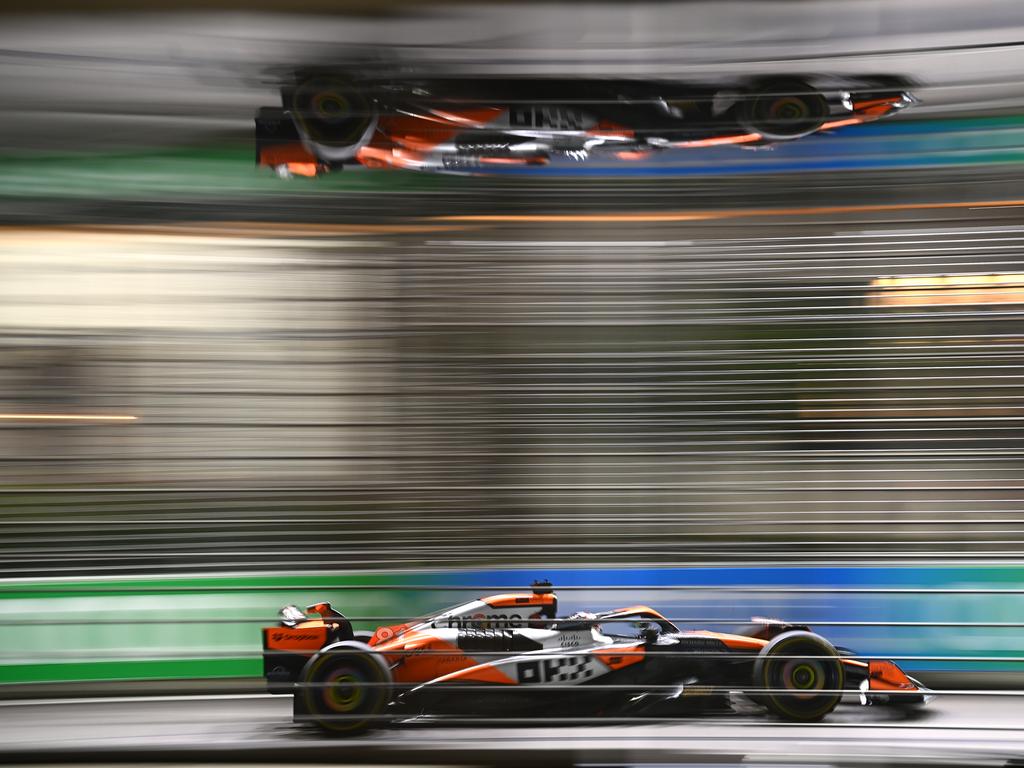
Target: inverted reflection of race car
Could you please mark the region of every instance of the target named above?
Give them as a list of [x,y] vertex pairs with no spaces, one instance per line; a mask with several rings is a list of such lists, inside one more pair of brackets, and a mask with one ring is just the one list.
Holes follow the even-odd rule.
[[558,157],[582,160],[594,155],[635,161],[666,149],[734,145],[752,147],[797,139],[819,131],[879,119],[914,103],[903,81],[890,77],[839,79],[777,77],[714,86],[661,81],[533,78],[458,78],[406,79],[305,72],[282,88],[282,107],[260,109],[256,119],[257,164],[275,169],[281,175],[315,175],[353,165],[456,172],[545,164]]
[[349,735],[392,721],[434,715],[504,718],[510,717],[671,716],[697,711],[728,710],[739,700],[791,721],[818,721],[832,711],[846,694],[857,695],[862,704],[919,705],[930,699],[929,692],[891,661],[859,659],[804,626],[760,618],[733,633],[680,629],[656,610],[643,605],[556,620],[557,597],[548,583],[537,583],[531,592],[496,595],[465,603],[427,618],[375,630],[356,640],[350,622],[324,602],[306,609],[320,616],[312,619],[293,606],[283,608],[280,625],[263,629],[265,674],[270,692],[293,694],[296,721],[314,723],[329,731]]

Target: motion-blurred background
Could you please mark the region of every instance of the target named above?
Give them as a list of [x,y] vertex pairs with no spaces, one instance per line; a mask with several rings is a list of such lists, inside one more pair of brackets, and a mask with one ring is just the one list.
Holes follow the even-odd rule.
[[[1024,87],[1020,73],[1024,7],[1013,1],[854,0],[619,3],[105,2],[85,14],[77,3],[6,4],[0,14],[0,686],[0,698],[140,692],[129,680],[181,681],[175,691],[257,690],[260,627],[285,603],[327,598],[366,627],[546,576],[560,586],[564,612],[648,601],[683,625],[725,627],[758,613],[814,624],[843,645],[896,658],[936,688],[1014,690],[1022,656],[1024,492],[1024,359],[1021,160],[1024,156]],[[253,168],[252,111],[276,97],[282,72],[323,62],[378,61],[413,72],[711,78],[748,74],[882,74],[909,77],[920,104],[888,122],[841,129],[762,152],[722,147],[673,153],[635,166],[557,164],[531,174],[459,178],[353,170],[327,178],[282,180]],[[43,740],[27,717],[9,742],[31,750]],[[996,707],[1011,713],[1019,700],[1008,694]]]

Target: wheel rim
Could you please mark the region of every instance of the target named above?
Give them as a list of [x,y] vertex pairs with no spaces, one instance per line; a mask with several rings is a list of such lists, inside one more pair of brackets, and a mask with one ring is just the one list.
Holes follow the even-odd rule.
[[786,124],[795,123],[808,118],[810,111],[808,103],[802,98],[794,96],[786,96],[772,100],[766,110],[766,118],[770,120],[776,120]]
[[787,689],[802,692],[792,694],[801,699],[812,699],[818,692],[825,687],[826,671],[821,663],[815,660],[787,660],[781,671],[782,687]]
[[352,112],[349,100],[342,94],[328,91],[316,94],[312,99],[313,109],[318,118],[327,121],[336,121],[347,119]]
[[322,696],[327,707],[334,711],[341,713],[347,713],[357,710],[363,700],[365,693],[360,677],[348,670],[338,670],[325,677]]

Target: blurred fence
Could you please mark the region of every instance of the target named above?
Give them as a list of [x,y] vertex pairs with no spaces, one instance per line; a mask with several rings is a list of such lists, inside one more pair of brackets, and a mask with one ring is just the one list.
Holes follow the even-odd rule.
[[662,232],[639,240],[507,238],[466,234],[360,237],[239,237],[232,233],[6,232],[0,430],[0,575],[11,577],[272,568],[327,569],[607,562],[613,564],[748,561],[1016,557],[1022,538],[1024,373],[1022,229],[1011,225],[950,228],[943,225],[904,232],[785,230],[765,237],[706,226],[682,240]]

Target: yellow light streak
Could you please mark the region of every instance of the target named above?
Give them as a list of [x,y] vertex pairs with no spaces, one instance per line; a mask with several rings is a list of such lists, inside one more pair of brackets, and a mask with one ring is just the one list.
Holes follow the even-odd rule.
[[879,277],[872,280],[867,298],[868,304],[875,306],[915,306],[971,304],[1009,304],[1024,303],[1024,273],[991,273],[987,274],[957,274]]
[[911,203],[848,205],[789,208],[768,208],[691,211],[661,211],[618,213],[535,214],[468,214],[433,216],[428,219],[438,221],[510,223],[623,223],[627,222],[648,223],[730,219],[749,217],[827,215],[851,213],[954,209],[984,207],[1024,207],[1024,199],[1005,199],[1007,200],[934,203]]
[[80,414],[38,413],[0,413],[0,421],[8,420],[17,421],[89,421],[112,422],[136,422],[140,417],[133,415],[105,414]]

